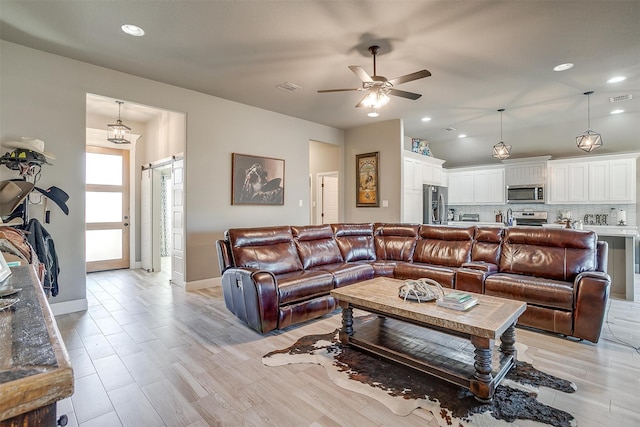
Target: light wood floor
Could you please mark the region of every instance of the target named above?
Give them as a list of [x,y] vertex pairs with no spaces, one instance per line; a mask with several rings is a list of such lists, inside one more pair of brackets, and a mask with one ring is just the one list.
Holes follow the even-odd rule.
[[[219,288],[185,293],[182,288],[170,285],[166,273],[148,273],[141,270],[121,270],[87,275],[88,311],[58,316],[57,321],[72,361],[75,378],[75,394],[59,403],[58,412],[68,414],[70,426],[206,426],[210,425],[281,426],[437,426],[427,411],[417,410],[407,417],[396,416],[375,400],[345,390],[331,383],[322,367],[314,365],[264,367],[260,358],[268,352],[288,346],[301,336],[331,331],[340,325],[340,313],[301,326],[263,336],[251,331],[226,310]],[[576,382],[579,391],[572,396],[543,389],[539,397],[543,402],[571,412],[577,418],[579,427],[640,426],[640,353],[616,342],[616,338],[640,347],[640,303],[613,300],[600,342],[595,345],[522,329],[516,331],[517,340],[528,345],[527,354],[539,369]]]

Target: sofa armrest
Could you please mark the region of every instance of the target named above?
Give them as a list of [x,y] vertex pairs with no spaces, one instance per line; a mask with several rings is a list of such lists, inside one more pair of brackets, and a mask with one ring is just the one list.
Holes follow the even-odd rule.
[[463,263],[461,267],[464,268],[482,271],[490,273],[494,273],[498,271],[498,267],[496,264],[479,261],[469,262]]
[[277,280],[273,273],[263,270],[247,268],[229,268],[222,274],[222,287],[226,307],[240,319],[244,321],[252,328],[261,333],[266,333],[278,327],[279,302]]
[[465,263],[462,268],[457,270],[455,278],[455,289],[462,291],[483,294],[485,293],[485,279],[492,274],[497,273],[497,268],[490,268],[495,264],[483,263]]
[[574,331],[573,336],[591,341],[597,343],[599,339],[602,327],[604,322],[610,290],[611,281],[610,277],[607,273],[597,272],[584,272],[579,274],[574,281]]
[[216,247],[220,272],[221,275],[224,271],[233,266],[233,263],[231,251],[228,240],[216,240]]

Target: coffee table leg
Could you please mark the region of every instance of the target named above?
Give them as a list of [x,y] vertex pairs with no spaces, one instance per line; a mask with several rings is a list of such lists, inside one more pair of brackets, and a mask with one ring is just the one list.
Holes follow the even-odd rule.
[[483,338],[472,336],[471,341],[475,348],[475,361],[474,366],[475,370],[474,379],[470,381],[470,389],[477,400],[485,403],[491,401],[494,390],[494,383],[492,375],[492,351],[493,343],[491,339]]
[[340,306],[342,307],[342,327],[339,333],[339,338],[343,345],[349,345],[349,338],[353,333],[353,309],[348,303],[344,303],[340,302]]
[[500,348],[501,352],[507,355],[512,355],[515,362],[516,354],[515,341],[515,323],[508,327],[505,331],[501,336],[501,344]]

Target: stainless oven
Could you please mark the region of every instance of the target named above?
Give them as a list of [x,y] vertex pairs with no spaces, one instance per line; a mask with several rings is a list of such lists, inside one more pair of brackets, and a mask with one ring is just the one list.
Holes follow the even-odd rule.
[[536,185],[527,185],[507,186],[507,203],[538,203],[542,204],[545,203],[545,190],[544,185],[540,184]]

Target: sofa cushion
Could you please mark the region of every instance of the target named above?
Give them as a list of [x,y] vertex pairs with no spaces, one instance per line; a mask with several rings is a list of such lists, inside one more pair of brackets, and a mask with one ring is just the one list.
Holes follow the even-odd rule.
[[333,287],[333,274],[323,271],[307,271],[302,270],[276,275],[278,287],[279,304],[283,305],[305,300],[318,296],[328,294]]
[[568,282],[535,277],[504,273],[497,273],[487,277],[485,281],[485,294],[515,300],[523,301],[535,305],[552,308],[567,310],[573,310],[574,304],[574,297],[573,282]]
[[331,273],[334,278],[334,286],[339,287],[374,278],[374,269],[370,264],[364,263],[340,263],[338,264],[330,264],[318,266],[311,269],[310,271],[325,271]]
[[475,262],[483,262],[498,265],[500,258],[500,251],[503,234],[503,228],[497,227],[477,227],[476,229],[474,238],[475,242],[472,249],[471,256],[471,260]]
[[449,288],[453,288],[455,284],[456,268],[415,263],[401,263],[395,268],[394,277],[398,279],[404,279],[427,278],[435,280],[441,285]]
[[419,225],[413,224],[386,224],[376,223],[374,227],[374,241],[377,260],[385,260],[408,261],[411,259],[414,251],[418,233]]
[[597,238],[596,234],[590,231],[559,229],[550,229],[538,227],[513,227],[506,230],[504,235],[499,267],[500,272],[514,273],[548,278],[563,281],[573,281],[578,274],[585,271],[596,271],[597,263],[596,252]]
[[294,243],[290,227],[286,226],[276,227],[231,229],[227,232],[235,266],[267,270],[275,274],[297,271],[303,268]]
[[343,258],[346,262],[361,261],[372,261],[376,259],[376,255],[374,246],[373,229],[373,225],[369,223],[363,223],[359,224],[333,224],[332,227],[335,238]]
[[464,263],[470,261],[471,250],[475,231],[475,227],[465,227],[467,228],[442,226],[422,225],[420,227],[419,236],[413,256],[413,261],[420,263],[445,266],[459,267]]
[[299,256],[302,262],[303,268],[307,269],[315,266],[327,264],[341,263],[343,259],[337,244],[334,238],[333,231],[330,225],[320,225],[298,226],[291,227],[292,232]]

